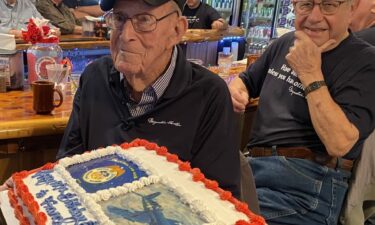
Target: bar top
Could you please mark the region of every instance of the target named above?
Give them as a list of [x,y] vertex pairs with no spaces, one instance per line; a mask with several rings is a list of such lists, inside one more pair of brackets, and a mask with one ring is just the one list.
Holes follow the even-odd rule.
[[5,139],[46,135],[59,134],[63,133],[70,115],[73,96],[68,93],[65,96],[63,103],[60,107],[56,108],[48,115],[39,115],[34,112],[33,107],[32,90],[27,86],[24,91],[12,91],[5,93],[0,93],[0,140]]
[[[32,92],[29,86],[25,86],[24,91],[12,91],[5,93],[0,93],[0,140],[16,138],[61,134],[63,133],[68,121],[71,111],[74,96],[69,91],[65,93],[63,103],[60,107],[56,108],[48,115],[39,115],[35,113],[32,106],[33,102]],[[257,99],[250,101],[249,108],[257,107],[258,103]],[[239,69],[244,70],[245,68],[245,64],[237,70],[233,70],[239,73]],[[66,88],[69,90],[69,84]]]
[[[230,27],[226,30],[201,29],[191,29],[187,30],[187,31],[183,37],[181,42],[195,42],[212,41],[216,41],[228,36],[244,36],[244,30],[238,27]],[[62,49],[86,48],[99,47],[109,47],[110,43],[109,41],[102,38],[96,37],[84,37],[80,35],[62,35],[60,38],[60,42],[59,44]],[[16,50],[25,50],[32,45],[27,43],[20,39],[16,39]]]

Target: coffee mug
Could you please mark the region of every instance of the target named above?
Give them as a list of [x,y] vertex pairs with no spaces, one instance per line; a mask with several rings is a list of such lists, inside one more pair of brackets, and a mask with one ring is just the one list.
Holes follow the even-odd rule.
[[[48,114],[56,107],[60,107],[63,102],[63,95],[61,91],[55,88],[55,86],[54,82],[46,81],[35,81],[32,83],[33,97],[33,109],[39,114]],[[54,91],[58,94],[60,99],[58,104],[55,104],[54,99]]]

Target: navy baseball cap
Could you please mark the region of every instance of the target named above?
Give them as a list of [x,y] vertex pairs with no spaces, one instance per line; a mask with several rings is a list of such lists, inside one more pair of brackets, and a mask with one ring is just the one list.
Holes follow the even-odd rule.
[[[100,6],[103,11],[108,11],[113,8],[114,4],[116,0],[100,0]],[[159,6],[171,0],[143,0],[145,3],[151,6]],[[178,5],[181,10],[182,10],[184,5],[186,2],[186,0],[172,0],[175,1]]]

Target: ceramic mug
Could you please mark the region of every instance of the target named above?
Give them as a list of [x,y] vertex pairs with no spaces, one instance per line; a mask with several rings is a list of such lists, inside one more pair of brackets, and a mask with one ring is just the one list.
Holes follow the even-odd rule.
[[[33,106],[34,112],[35,110],[37,114],[48,114],[56,107],[60,107],[63,102],[63,95],[61,91],[55,88],[55,86],[54,82],[46,81],[35,81],[32,83],[33,97]],[[54,91],[55,93],[56,91],[59,96],[59,100],[58,104],[55,104],[54,97]]]

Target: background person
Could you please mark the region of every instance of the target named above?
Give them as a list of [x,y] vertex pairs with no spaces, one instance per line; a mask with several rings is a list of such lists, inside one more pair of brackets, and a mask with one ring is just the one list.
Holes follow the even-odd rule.
[[41,14],[47,19],[49,19],[52,24],[59,28],[60,28],[61,34],[82,34],[82,30],[81,21],[79,21],[64,3],[60,0],[37,0],[36,7]]
[[235,111],[244,111],[250,97],[260,97],[258,109],[253,125],[252,134],[249,144],[249,163],[253,170],[261,212],[269,225],[278,224],[306,224],[310,225],[327,224],[336,224],[347,189],[353,162],[360,154],[364,141],[375,126],[375,106],[373,102],[375,95],[374,87],[375,83],[375,49],[349,32],[348,29],[355,6],[353,1],[322,0],[324,1],[298,0],[293,2],[296,15],[295,25],[296,31],[289,33],[274,41],[262,56],[243,73],[229,84]]
[[350,27],[351,31],[356,32],[356,35],[362,39],[375,46],[375,0],[357,0],[357,7],[352,17],[352,21],[350,25]]
[[15,35],[17,38],[21,38],[22,34],[21,29],[26,29],[28,23],[30,18],[34,17],[35,18],[43,19],[43,17],[38,11],[32,2],[28,0],[2,0],[0,3],[0,33],[11,34]]
[[199,0],[187,0],[185,5],[183,9],[183,15],[187,17],[189,26],[187,27],[190,29],[226,29],[228,26],[227,22],[223,19],[217,11],[209,5],[205,3],[203,3]]

